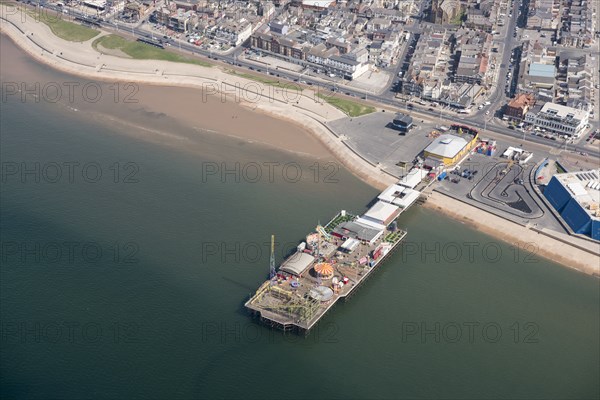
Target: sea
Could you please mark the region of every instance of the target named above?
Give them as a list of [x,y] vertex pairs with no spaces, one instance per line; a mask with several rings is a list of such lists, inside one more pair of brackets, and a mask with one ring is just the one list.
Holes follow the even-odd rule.
[[[341,210],[363,213],[379,192],[358,179],[331,156],[289,152],[238,137],[202,129],[211,117],[199,111],[195,129],[164,114],[144,112],[143,103],[128,104],[121,96],[116,101],[93,103],[93,89],[100,87],[112,96],[109,83],[96,83],[57,72],[33,61],[2,36],[0,139],[0,397],[7,399],[551,399],[588,399],[600,397],[600,295],[599,280],[542,258],[535,243],[520,247],[480,233],[466,224],[417,205],[402,214],[398,225],[409,232],[402,247],[347,301],[336,306],[308,336],[285,334],[256,323],[242,305],[269,275],[270,237],[275,234],[277,264],[311,231]],[[91,90],[84,96],[76,90],[73,100],[56,89],[74,81]]]

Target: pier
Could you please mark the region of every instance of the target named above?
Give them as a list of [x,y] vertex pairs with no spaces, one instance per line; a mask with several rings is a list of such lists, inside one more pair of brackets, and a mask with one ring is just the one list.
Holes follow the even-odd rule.
[[407,233],[397,227],[396,219],[403,209],[393,205],[379,201],[362,218],[347,213],[343,210],[324,226],[319,226],[300,243],[295,253],[284,260],[276,273],[272,264],[270,279],[264,282],[245,304],[246,308],[264,324],[281,330],[307,334],[338,301],[348,299],[384,262],[399,246]]

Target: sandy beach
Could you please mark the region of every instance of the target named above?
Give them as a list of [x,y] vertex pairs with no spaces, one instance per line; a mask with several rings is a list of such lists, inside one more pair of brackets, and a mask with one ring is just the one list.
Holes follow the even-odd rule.
[[465,223],[484,233],[502,240],[521,249],[528,249],[533,255],[545,258],[571,268],[591,275],[600,276],[600,257],[545,235],[523,227],[507,220],[473,207],[437,192],[433,192],[425,203],[425,207],[438,211],[452,218]]
[[[291,101],[283,91],[264,89],[266,85],[224,72],[221,67],[208,68],[189,64],[179,64],[162,61],[133,60],[104,54],[100,55],[91,46],[92,40],[82,43],[68,42],[56,37],[45,24],[4,15],[11,23],[0,18],[1,32],[37,61],[60,71],[96,81],[113,82],[136,82],[142,89],[135,95],[139,102],[134,104],[104,104],[123,120],[132,112],[142,116],[165,115],[187,126],[266,145],[319,159],[332,155],[358,177],[375,188],[383,189],[397,180],[360,158],[326,127],[329,121],[344,117],[342,112],[330,105],[317,101],[312,90],[305,90]],[[425,206],[439,211],[480,231],[513,244],[535,243],[538,249],[537,255],[541,256],[590,275],[600,276],[600,257],[524,227],[434,192],[430,196]],[[218,92],[222,88],[232,88],[236,85],[245,89],[241,92],[231,91],[226,98]],[[267,90],[267,95],[256,95],[256,90]],[[88,104],[89,110],[93,110],[94,104]],[[212,96],[205,96],[208,90]]]
[[[31,18],[21,19],[19,13],[10,14],[4,13],[6,19],[0,19],[0,31],[37,61],[63,72],[98,81],[132,83],[160,87],[153,91],[151,87],[136,95],[151,112],[159,112],[199,125],[198,116],[203,110],[212,117],[202,119],[202,127],[239,137],[239,132],[244,132],[243,137],[280,148],[319,157],[324,154],[314,142],[319,142],[347,168],[358,177],[378,189],[382,189],[393,183],[396,179],[361,159],[326,128],[327,122],[346,116],[341,111],[317,98],[312,90],[280,89],[225,72],[220,66],[209,68],[197,65],[153,60],[136,60],[98,53],[91,44],[97,37],[85,42],[69,42],[56,37],[46,25]],[[184,88],[190,91],[180,91],[183,101],[172,103],[165,102],[162,92],[166,87]],[[268,129],[268,117],[287,122],[284,129]],[[223,104],[227,104],[228,113],[227,118],[219,118],[223,113]],[[308,139],[299,131],[309,131],[313,137]],[[216,107],[220,111],[215,114]]]

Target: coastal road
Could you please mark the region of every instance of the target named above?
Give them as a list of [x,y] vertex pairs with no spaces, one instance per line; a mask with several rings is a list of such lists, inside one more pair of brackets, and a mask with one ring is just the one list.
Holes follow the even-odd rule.
[[[528,136],[502,126],[487,123],[481,116],[464,114],[459,116],[449,115],[444,115],[444,124],[456,123],[461,124],[467,124],[483,131],[489,131],[509,137],[520,140],[526,137],[528,141],[558,149],[564,147],[559,143],[553,143],[546,139],[536,136]],[[204,57],[219,61],[243,68],[251,68],[260,72],[255,65],[237,57],[235,52],[230,54],[220,54],[204,50],[188,43],[180,41],[168,40],[171,45],[168,51],[181,52]],[[303,74],[302,79],[309,84],[316,86],[321,90],[335,92],[342,96],[365,99],[365,95],[363,91],[344,86],[343,91],[334,83],[327,83]],[[123,34],[137,38],[155,38],[155,36],[139,28],[129,27],[125,30],[116,23],[99,20],[97,21],[104,30],[116,33]],[[403,108],[402,103],[390,96],[387,91],[379,95],[369,95],[368,102],[378,106],[386,106],[399,111]],[[426,107],[414,105],[411,111],[415,118],[435,120],[442,114],[438,111],[431,111]],[[600,157],[600,150],[593,150],[577,145],[573,145],[568,148],[576,152],[585,152],[594,157]],[[279,70],[277,72],[278,77],[292,81],[297,81],[300,74],[295,72]],[[80,12],[76,11],[71,13],[71,18],[87,16]],[[514,17],[509,25],[508,37],[516,24]],[[46,8],[62,13],[58,7],[46,4]],[[510,58],[510,50],[504,56]]]

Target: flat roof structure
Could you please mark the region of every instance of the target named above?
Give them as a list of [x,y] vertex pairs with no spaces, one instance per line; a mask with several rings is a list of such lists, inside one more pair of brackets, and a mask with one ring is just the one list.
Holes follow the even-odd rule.
[[600,240],[600,169],[559,174],[554,175],[548,184],[544,191],[544,195],[565,221],[575,233],[587,235],[596,240]]
[[427,176],[427,171],[423,169],[417,168],[412,168],[398,183],[399,185],[407,187],[413,189]]
[[554,78],[555,74],[555,67],[554,65],[538,63],[530,63],[529,75],[532,76],[545,77],[550,78]]
[[377,230],[381,230],[385,229],[386,225],[380,223],[363,217],[356,218],[356,222],[363,225]]
[[355,221],[348,221],[340,224],[333,230],[333,234],[340,237],[353,238],[369,242],[374,242],[384,231],[371,226]]
[[386,226],[390,223],[399,215],[400,211],[399,207],[395,205],[380,200],[372,206],[362,217],[364,219],[370,220],[379,224]]
[[378,197],[379,200],[384,201],[388,203],[393,204],[402,208],[406,208],[413,204],[420,196],[420,192],[398,184],[393,184],[384,190]]
[[582,120],[586,118],[589,113],[586,111],[558,104],[551,103],[547,102],[549,103],[545,103],[540,112],[547,114],[551,114],[555,118],[563,120]]
[[330,6],[335,0],[302,0],[302,5],[304,6],[318,8],[326,8]]
[[107,1],[105,0],[84,0],[82,3],[87,6],[93,8],[101,10],[104,10],[106,7]]
[[312,255],[302,252],[298,252],[286,259],[284,263],[280,266],[280,270],[290,273],[294,275],[299,275],[309,267],[313,263],[315,259]]
[[576,172],[553,175],[558,181],[568,188],[569,192],[577,202],[585,207],[589,215],[598,217],[600,215],[598,207],[600,207],[600,190],[596,189],[595,188],[600,181],[600,169],[585,171]]

